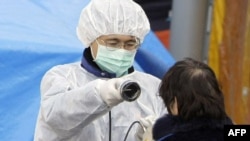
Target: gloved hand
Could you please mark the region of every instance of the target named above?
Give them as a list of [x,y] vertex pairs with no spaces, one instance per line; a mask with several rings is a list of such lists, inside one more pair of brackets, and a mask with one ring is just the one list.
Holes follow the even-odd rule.
[[136,140],[139,141],[153,141],[152,132],[152,128],[155,122],[156,118],[155,116],[149,115],[151,116],[147,116],[146,118],[141,118],[139,122],[140,122],[140,123],[143,127],[143,128],[140,126],[138,126],[137,131],[135,135]]
[[120,94],[120,92],[119,88],[122,83],[124,80],[120,78],[112,78],[114,79],[104,80],[100,80],[99,84],[98,85],[99,92],[101,97],[108,106],[112,107],[122,102],[123,100]]

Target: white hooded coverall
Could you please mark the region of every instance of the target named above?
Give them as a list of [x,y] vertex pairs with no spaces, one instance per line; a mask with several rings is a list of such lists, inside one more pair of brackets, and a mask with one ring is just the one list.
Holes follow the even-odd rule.
[[[130,79],[135,80],[138,82],[141,88],[141,94],[138,99],[132,102],[124,101],[114,107],[108,107],[104,102],[100,96],[98,87],[100,79],[110,79],[108,78],[99,78],[86,70],[79,63],[75,63],[56,66],[49,70],[44,76],[41,83],[41,105],[37,121],[36,130],[34,138],[35,141],[109,141],[109,112],[111,109],[111,135],[112,141],[123,141],[126,134],[130,126],[133,122],[151,115],[158,117],[166,112],[166,109],[161,99],[157,94],[160,80],[152,75],[137,71],[135,71],[125,76]],[[135,141],[135,135],[138,124],[136,124],[131,128],[126,141]]]

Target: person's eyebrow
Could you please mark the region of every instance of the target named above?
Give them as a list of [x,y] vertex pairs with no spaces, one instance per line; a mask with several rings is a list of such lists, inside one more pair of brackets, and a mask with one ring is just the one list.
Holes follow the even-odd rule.
[[127,40],[126,42],[138,42],[134,39],[129,39],[131,40]]
[[[112,41],[121,42],[121,40],[117,38],[108,38],[110,39],[105,39],[105,41]],[[136,40],[134,39],[130,39],[128,40],[124,41],[126,42],[136,42]]]
[[114,41],[119,42],[120,40],[116,38],[108,38],[110,39],[105,39],[105,41]]

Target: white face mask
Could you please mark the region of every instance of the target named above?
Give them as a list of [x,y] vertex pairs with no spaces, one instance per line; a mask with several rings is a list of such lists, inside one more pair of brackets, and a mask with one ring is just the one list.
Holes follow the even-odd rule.
[[110,73],[115,73],[117,78],[126,74],[127,74],[127,70],[133,65],[134,59],[136,52],[136,50],[129,51],[124,49],[118,49],[116,48],[108,49],[112,47],[107,47],[100,44],[98,44],[98,50],[96,56],[96,57],[94,60],[96,63],[101,69]]

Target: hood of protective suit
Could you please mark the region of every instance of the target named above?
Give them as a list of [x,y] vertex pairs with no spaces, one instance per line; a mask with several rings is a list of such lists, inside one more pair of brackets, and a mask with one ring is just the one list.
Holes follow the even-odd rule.
[[131,0],[91,0],[89,4],[82,10],[77,28],[77,35],[79,39],[86,48],[97,38],[102,35],[117,34],[134,36],[140,39],[141,44],[145,36],[150,30],[150,26],[148,18],[143,10],[140,5]]

